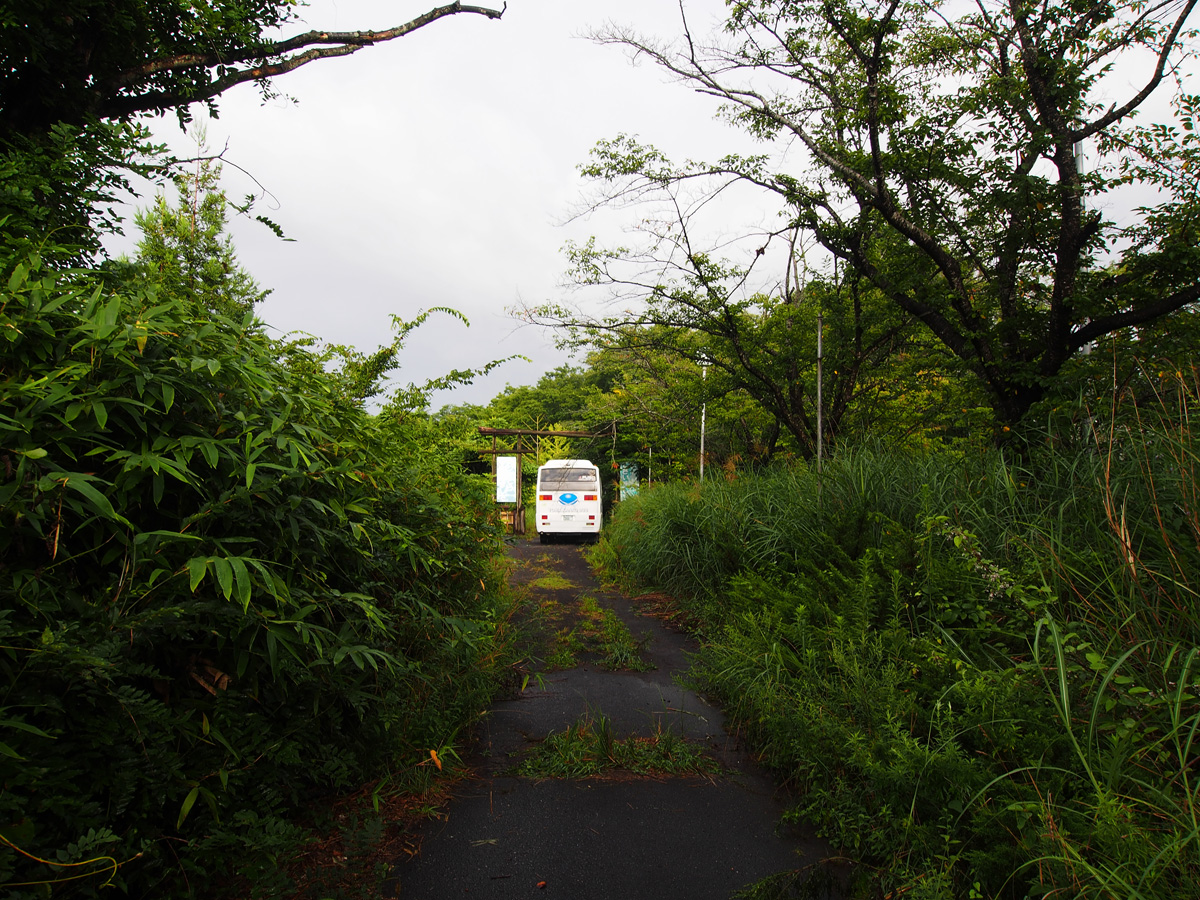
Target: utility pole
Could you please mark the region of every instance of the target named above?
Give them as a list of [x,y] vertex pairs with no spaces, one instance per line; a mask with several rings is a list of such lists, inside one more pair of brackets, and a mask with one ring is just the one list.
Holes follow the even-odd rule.
[[819,305],[817,321],[817,373],[816,396],[816,463],[818,475],[822,470],[823,444],[823,399],[822,395],[823,381],[823,311]]
[[[702,408],[700,438],[700,459],[699,478],[701,483],[703,482],[705,461],[705,439],[706,417],[706,394],[702,392]],[[707,360],[705,359],[701,361],[702,369],[702,384],[706,384]]]

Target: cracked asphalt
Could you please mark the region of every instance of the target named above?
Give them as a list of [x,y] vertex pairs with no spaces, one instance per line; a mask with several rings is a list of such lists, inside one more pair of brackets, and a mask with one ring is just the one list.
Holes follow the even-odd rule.
[[[616,613],[640,643],[643,659],[655,667],[646,672],[608,671],[593,654],[579,654],[576,666],[531,676],[520,695],[493,703],[480,728],[471,760],[473,776],[460,786],[442,818],[422,824],[420,854],[394,868],[389,892],[406,900],[440,900],[463,897],[557,897],[575,900],[726,900],[735,892],[767,876],[808,866],[832,855],[827,846],[807,832],[777,827],[785,806],[771,778],[759,769],[736,735],[727,734],[721,710],[676,680],[687,671],[691,638],[639,613],[628,599],[597,584],[577,544],[547,545],[521,540],[512,542],[513,584],[525,586],[533,600],[568,616],[583,594]],[[584,780],[516,777],[514,767],[552,732],[561,731],[584,715],[607,717],[617,739],[670,730],[704,747],[723,767],[720,775],[636,777],[616,770]],[[545,637],[552,641],[558,621],[547,627]]]

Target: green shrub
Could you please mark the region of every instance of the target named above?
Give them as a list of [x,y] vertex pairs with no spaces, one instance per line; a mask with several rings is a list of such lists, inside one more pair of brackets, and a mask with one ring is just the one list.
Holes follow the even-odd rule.
[[6,688],[0,711],[0,877],[17,896],[94,894],[110,882],[136,894],[218,893],[241,877],[266,894],[279,890],[276,860],[301,834],[288,815],[313,797],[416,764],[452,741],[490,692],[502,590],[492,559],[500,542],[480,485],[417,450],[421,417],[369,416],[301,347],[271,341],[253,318],[233,321],[90,271],[51,272],[35,254],[0,260],[4,289],[0,296],[0,660]]

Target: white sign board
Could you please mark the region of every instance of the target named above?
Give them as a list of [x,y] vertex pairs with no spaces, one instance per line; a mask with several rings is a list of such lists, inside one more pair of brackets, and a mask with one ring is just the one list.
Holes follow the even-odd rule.
[[518,485],[517,460],[516,456],[497,456],[496,461],[496,503],[516,503],[518,495]]

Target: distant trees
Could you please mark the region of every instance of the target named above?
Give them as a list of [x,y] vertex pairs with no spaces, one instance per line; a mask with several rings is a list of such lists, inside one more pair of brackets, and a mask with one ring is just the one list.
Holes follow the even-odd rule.
[[[708,368],[713,381],[705,390],[715,396],[742,392],[761,408],[773,422],[761,443],[768,457],[782,431],[788,433],[801,455],[814,456],[817,443],[816,339],[818,314],[823,312],[825,327],[838,339],[827,342],[823,429],[826,441],[836,437],[853,409],[861,412],[887,376],[884,363],[909,339],[908,318],[883,303],[871,285],[856,277],[845,283],[818,280],[787,290],[785,297],[743,292],[750,271],[701,251],[688,219],[682,215],[669,227],[647,235],[646,247],[599,249],[592,243],[568,248],[572,279],[579,285],[605,287],[641,302],[613,314],[592,315],[552,303],[521,311],[525,319],[561,329],[560,340],[569,346],[593,346],[649,361],[659,354]],[[622,160],[584,169],[610,184],[621,178]]]

